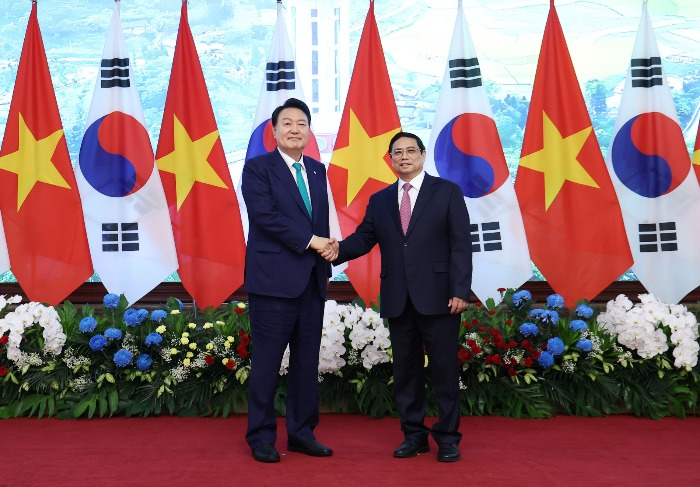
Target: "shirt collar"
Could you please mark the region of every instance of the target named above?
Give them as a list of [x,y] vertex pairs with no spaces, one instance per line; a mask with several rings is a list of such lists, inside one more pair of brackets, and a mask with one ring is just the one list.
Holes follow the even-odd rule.
[[424,180],[426,172],[423,169],[419,174],[415,176],[412,180],[408,181],[404,181],[401,179],[398,180],[399,189],[402,189],[404,184],[407,182],[411,184],[412,188],[414,188],[419,191]]
[[292,158],[277,147],[277,149],[280,154],[290,170],[294,171],[293,164],[300,161],[301,165],[302,171],[305,171],[305,166],[303,162],[303,154],[299,161],[297,161]]

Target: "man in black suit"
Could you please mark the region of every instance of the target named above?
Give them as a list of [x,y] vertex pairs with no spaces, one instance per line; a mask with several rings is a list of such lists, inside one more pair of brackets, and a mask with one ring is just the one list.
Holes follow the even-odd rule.
[[[340,242],[336,264],[367,254],[378,242],[381,254],[380,313],[389,320],[393,355],[394,392],[405,440],[393,453],[398,458],[412,457],[429,451],[428,434],[432,435],[439,447],[438,461],[451,462],[461,459],[458,444],[461,438],[459,431],[460,414],[458,364],[458,337],[461,312],[466,309],[471,285],[472,264],[469,216],[461,188],[449,181],[424,173],[425,148],[420,138],[410,133],[400,132],[391,139],[389,147],[393,167],[400,179],[395,183],[371,196],[364,218],[354,233]],[[424,425],[425,405],[424,348],[427,353],[439,408],[439,419],[430,430]],[[321,251],[321,255],[333,257],[330,251]]]
[[288,344],[290,348],[290,361],[287,379],[286,420],[288,439],[288,450],[314,456],[331,456],[332,450],[316,441],[313,431],[320,419],[317,388],[318,364],[324,307],[331,266],[317,253],[326,248],[326,254],[334,254],[329,237],[329,213],[325,165],[302,154],[310,136],[310,112],[306,104],[299,100],[291,98],[271,114],[273,131],[277,144],[275,150],[246,161],[242,174],[242,192],[247,207],[249,222],[244,289],[249,293],[252,346],[252,362],[249,382],[248,427],[246,438],[255,460],[263,462],[279,462],[280,458],[275,446],[277,424],[274,409],[274,397],[282,359]]

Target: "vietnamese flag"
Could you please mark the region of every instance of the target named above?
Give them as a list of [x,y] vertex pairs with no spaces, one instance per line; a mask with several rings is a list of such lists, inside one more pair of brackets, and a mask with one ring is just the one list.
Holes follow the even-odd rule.
[[0,151],[0,204],[12,271],[29,299],[54,305],[59,303],[93,274],[80,198],[68,151],[37,17],[37,3],[33,2],[19,64],[5,133]]
[[238,204],[199,59],[187,17],[187,2],[183,1],[173,64],[157,151],[156,160],[168,202],[179,263],[179,275],[184,286],[200,309],[218,306],[242,285],[245,255],[245,243]]
[[538,62],[515,186],[523,218],[532,260],[556,292],[564,297],[566,304],[572,306],[579,298],[591,299],[632,266],[632,259],[618,201],[589,117],[555,8],[552,0]]
[[692,157],[692,165],[694,169],[697,178],[700,182],[700,124],[698,128],[698,133],[696,137],[696,140]]
[[[344,109],[328,172],[328,177],[335,203],[342,235],[352,234],[362,220],[371,195],[398,180],[392,168],[388,149],[391,138],[401,130],[399,118],[374,13],[374,4],[371,0],[361,37]],[[372,302],[376,303],[379,292],[381,259],[378,246],[364,256],[349,262],[346,274],[358,294],[368,306]]]

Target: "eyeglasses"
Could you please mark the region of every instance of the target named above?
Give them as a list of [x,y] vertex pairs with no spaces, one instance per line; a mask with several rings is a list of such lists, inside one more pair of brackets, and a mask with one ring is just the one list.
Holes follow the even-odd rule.
[[409,157],[413,157],[422,152],[419,148],[415,147],[411,147],[404,149],[395,149],[391,154],[393,158],[398,159],[402,158],[405,154]]

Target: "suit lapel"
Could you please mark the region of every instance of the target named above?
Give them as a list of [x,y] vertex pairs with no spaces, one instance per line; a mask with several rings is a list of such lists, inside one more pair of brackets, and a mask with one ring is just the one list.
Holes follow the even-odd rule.
[[315,210],[322,208],[322,204],[321,200],[323,192],[322,191],[321,184],[325,181],[320,178],[316,171],[304,155],[302,158],[306,171],[309,188],[308,189],[312,208],[313,222],[316,222],[320,211]]
[[390,211],[391,217],[399,233],[403,235],[403,231],[401,225],[400,215],[398,203],[398,181],[390,185],[387,189],[387,197],[390,199],[387,203],[387,207],[392,209]]
[[279,179],[283,186],[290,194],[304,214],[310,219],[308,212],[302,198],[294,176],[292,174],[289,168],[282,157],[279,153],[278,148],[273,151],[276,157],[273,157],[272,173]]
[[428,203],[434,192],[435,188],[436,178],[433,177],[426,173],[413,209],[406,236],[408,236],[416,224],[416,222],[420,217],[423,212],[428,205]]

